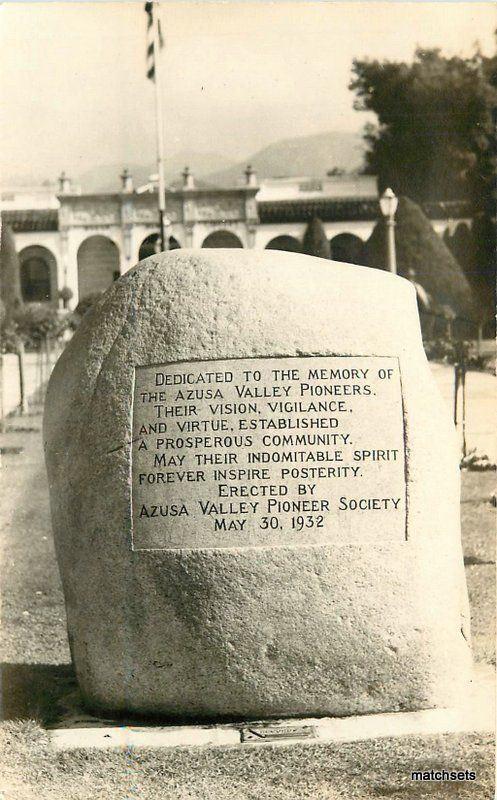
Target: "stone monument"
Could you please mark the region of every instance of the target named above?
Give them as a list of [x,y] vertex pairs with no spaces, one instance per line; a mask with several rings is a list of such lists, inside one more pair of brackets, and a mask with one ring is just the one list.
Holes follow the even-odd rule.
[[290,253],[231,250],[179,250],[150,257],[116,282],[86,317],[55,367],[48,389],[44,433],[54,532],[66,603],[70,646],[80,687],[90,709],[182,719],[251,718],[350,714],[417,709],[454,704],[467,680],[471,661],[467,625],[467,601],[459,533],[459,476],[455,436],[436,391],[422,346],[414,289],[409,282],[385,272]]

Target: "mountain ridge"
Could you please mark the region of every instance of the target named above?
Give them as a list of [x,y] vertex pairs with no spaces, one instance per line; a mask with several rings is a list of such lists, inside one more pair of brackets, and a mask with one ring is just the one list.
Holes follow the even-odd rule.
[[280,177],[298,177],[323,178],[328,171],[335,169],[349,173],[358,172],[363,165],[365,145],[360,133],[328,131],[322,133],[281,139],[263,148],[245,160],[225,169],[209,173],[205,177],[208,181],[220,186],[237,185],[248,162],[253,167],[259,180]]
[[[193,176],[206,184],[221,188],[232,187],[243,184],[245,167],[250,164],[256,172],[258,180],[281,177],[298,177],[321,178],[334,169],[348,173],[357,173],[364,162],[365,145],[360,133],[351,132],[327,131],[321,133],[280,139],[275,141],[237,162],[221,154],[214,152],[201,153],[187,150],[179,151],[165,159],[166,184],[179,184],[184,167],[188,166]],[[107,163],[92,167],[80,173],[70,174],[74,186],[81,186],[83,193],[103,193],[120,191],[120,176],[125,166],[132,176],[135,188],[148,183],[152,174],[157,172],[155,163]],[[36,185],[26,176],[9,179],[10,185]],[[43,179],[35,182],[42,186]]]

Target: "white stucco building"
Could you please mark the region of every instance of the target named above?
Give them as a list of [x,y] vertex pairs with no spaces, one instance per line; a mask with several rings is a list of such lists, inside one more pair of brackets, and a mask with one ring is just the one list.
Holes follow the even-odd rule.
[[[24,300],[58,303],[59,290],[66,286],[73,292],[72,307],[84,296],[107,288],[114,280],[156,249],[158,234],[157,190],[154,184],[134,189],[131,176],[124,170],[120,190],[112,193],[86,194],[74,188],[63,173],[59,179],[58,192],[45,186],[31,190],[11,188],[2,190],[1,199],[2,221],[12,227],[21,264],[21,285]],[[332,259],[352,261],[370,235],[379,215],[375,177],[369,176],[333,176],[322,179],[298,178],[274,178],[258,184],[253,170],[249,166],[239,184],[227,189],[197,183],[186,168],[180,184],[170,187],[166,194],[167,233],[170,247],[235,247],[299,251],[307,224],[314,217],[320,217],[330,243]],[[464,203],[430,203],[424,209],[438,234],[451,233],[460,222],[470,226],[469,214]]]

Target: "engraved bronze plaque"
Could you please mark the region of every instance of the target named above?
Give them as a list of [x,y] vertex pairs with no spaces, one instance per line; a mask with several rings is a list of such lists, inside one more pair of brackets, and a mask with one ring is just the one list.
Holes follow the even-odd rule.
[[373,356],[309,356],[182,362],[136,367],[133,408],[133,439],[131,447],[133,549],[205,548],[360,543],[367,541],[403,541],[406,536],[406,486],[403,408],[399,364],[397,358]]

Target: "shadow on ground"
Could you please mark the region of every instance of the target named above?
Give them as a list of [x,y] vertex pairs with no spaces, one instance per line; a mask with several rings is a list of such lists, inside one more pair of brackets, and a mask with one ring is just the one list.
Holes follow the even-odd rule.
[[0,710],[2,721],[10,720],[37,719],[44,724],[49,724],[55,721],[60,715],[62,710],[60,704],[61,698],[76,690],[76,680],[73,667],[69,664],[15,664],[5,663],[0,666],[1,674],[1,706]]

